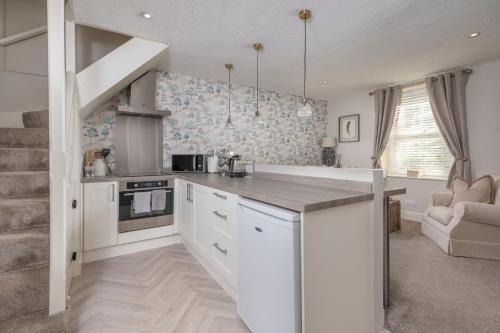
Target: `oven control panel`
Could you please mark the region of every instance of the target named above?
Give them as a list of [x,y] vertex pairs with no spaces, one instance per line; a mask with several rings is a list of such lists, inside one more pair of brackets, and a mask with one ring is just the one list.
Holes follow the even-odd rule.
[[166,180],[159,180],[157,181],[143,181],[131,182],[127,182],[127,189],[132,189],[149,188],[168,187],[170,181]]

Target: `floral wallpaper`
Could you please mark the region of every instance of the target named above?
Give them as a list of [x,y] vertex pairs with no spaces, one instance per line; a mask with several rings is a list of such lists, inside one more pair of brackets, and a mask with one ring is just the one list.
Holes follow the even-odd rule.
[[126,90],[123,91],[95,110],[82,122],[82,128],[81,132],[82,136],[82,148],[83,152],[92,149],[110,148],[111,152],[107,159],[111,168],[114,168],[115,153],[114,142],[112,136],[113,130],[116,124],[116,112],[119,105],[124,105],[128,104],[128,100]]
[[[210,153],[213,148],[217,151],[226,148],[241,155],[244,160],[254,160],[258,163],[298,165],[319,165],[321,160],[320,139],[326,135],[327,119],[327,101],[308,99],[313,109],[313,117],[301,118],[295,116],[301,97],[272,91],[259,90],[259,108],[264,125],[257,124],[253,121],[256,107],[256,89],[251,87],[232,85],[231,100],[231,116],[234,129],[228,130],[224,128],[228,113],[227,103],[228,91],[227,82],[214,81],[165,72],[157,74],[157,84],[156,99],[157,109],[172,111],[172,116],[163,118],[164,138],[164,167],[171,167],[171,153]],[[110,161],[113,161],[113,140],[112,136],[115,120],[117,106],[122,103],[127,103],[127,95],[123,92],[113,98],[105,105],[96,110],[85,120],[82,130],[84,150],[100,147],[109,147],[112,151]]]

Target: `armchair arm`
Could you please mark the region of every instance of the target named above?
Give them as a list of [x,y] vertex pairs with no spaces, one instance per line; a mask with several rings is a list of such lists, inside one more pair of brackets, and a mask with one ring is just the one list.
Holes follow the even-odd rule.
[[471,202],[458,202],[454,207],[453,215],[464,220],[468,220],[473,222],[489,224],[493,225],[500,226],[500,206],[491,204]]
[[431,206],[442,206],[449,207],[453,199],[453,193],[449,192],[431,192]]

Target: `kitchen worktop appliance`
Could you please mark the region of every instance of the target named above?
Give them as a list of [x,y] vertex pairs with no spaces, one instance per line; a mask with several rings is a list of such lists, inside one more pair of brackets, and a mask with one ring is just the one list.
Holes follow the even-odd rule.
[[175,172],[201,172],[199,173],[207,172],[207,165],[208,155],[204,154],[172,154],[172,171]]
[[[153,180],[147,177],[138,177],[137,179],[119,182],[119,214],[118,231],[121,233],[171,225],[173,224],[174,178],[157,179]],[[138,200],[142,201],[140,204]]]

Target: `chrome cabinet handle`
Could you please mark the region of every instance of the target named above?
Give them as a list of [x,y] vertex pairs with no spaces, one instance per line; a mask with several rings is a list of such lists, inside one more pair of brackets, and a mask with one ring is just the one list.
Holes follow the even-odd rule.
[[193,202],[192,194],[192,190],[193,186],[192,184],[187,184],[187,199],[189,202]]
[[115,184],[112,184],[112,202],[115,202]]
[[227,215],[224,215],[220,213],[217,211],[213,211],[213,214],[217,216],[222,219],[227,220]]
[[220,252],[225,255],[227,255],[228,250],[226,249],[224,249],[220,248],[219,244],[216,242],[217,243],[213,243],[213,246]]
[[213,192],[213,196],[214,194],[215,196],[225,200],[227,200],[227,196],[226,195],[222,195],[216,192]]

